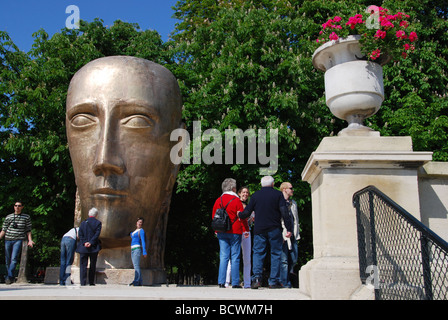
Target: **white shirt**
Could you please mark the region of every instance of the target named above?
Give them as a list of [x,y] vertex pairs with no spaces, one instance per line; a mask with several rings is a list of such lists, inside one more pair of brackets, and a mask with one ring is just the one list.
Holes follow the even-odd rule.
[[79,229],[77,226],[77,228],[73,228],[66,233],[63,237],[69,237],[75,240],[77,239],[77,233]]

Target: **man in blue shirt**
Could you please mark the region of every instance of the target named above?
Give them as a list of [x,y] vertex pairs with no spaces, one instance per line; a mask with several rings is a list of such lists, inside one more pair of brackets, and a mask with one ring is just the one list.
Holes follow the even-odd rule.
[[256,289],[261,286],[261,281],[264,261],[267,250],[267,245],[269,242],[271,249],[271,267],[269,281],[269,288],[281,288],[280,279],[280,266],[283,240],[281,220],[283,217],[287,231],[286,237],[291,237],[292,225],[288,211],[286,202],[283,195],[280,191],[274,189],[274,179],[270,176],[264,176],[261,180],[262,189],[254,193],[244,211],[239,214],[239,218],[244,219],[250,216],[253,211],[255,212],[254,239],[253,258],[253,274],[251,288]]

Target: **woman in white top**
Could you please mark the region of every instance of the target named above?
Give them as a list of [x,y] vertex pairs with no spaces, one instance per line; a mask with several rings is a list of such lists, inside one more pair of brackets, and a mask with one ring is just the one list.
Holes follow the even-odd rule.
[[[250,232],[247,232],[247,237],[243,235],[241,244],[243,261],[243,276],[244,288],[251,288],[251,236]],[[243,187],[238,190],[238,195],[242,203],[244,208],[246,207],[250,194],[248,187]],[[230,286],[231,278],[231,266],[230,261],[227,268],[226,287]],[[248,219],[249,228],[253,225],[254,217],[254,212]]]

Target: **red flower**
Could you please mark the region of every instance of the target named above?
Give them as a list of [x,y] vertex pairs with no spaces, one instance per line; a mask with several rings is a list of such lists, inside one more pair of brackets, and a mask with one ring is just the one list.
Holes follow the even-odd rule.
[[339,36],[334,32],[333,32],[329,35],[329,39],[332,40],[338,40],[339,38]]
[[362,16],[361,14],[357,14],[353,17],[350,17],[347,23],[346,24],[348,27],[349,25],[351,29],[354,29],[356,25],[357,24],[361,24],[365,22],[362,20]]
[[343,19],[339,16],[335,16],[333,20],[334,22],[338,22],[342,20]]
[[411,32],[409,36],[409,40],[412,42],[416,41],[418,38],[417,34],[415,33],[417,32]]
[[398,30],[396,33],[396,37],[403,40],[407,38],[407,37],[404,31],[402,30]]
[[389,21],[390,20],[385,17],[380,17],[380,25],[384,27],[387,30],[394,27],[394,24]]
[[373,36],[378,39],[380,38],[383,39],[386,37],[386,31],[378,30],[377,30],[376,34]]
[[381,50],[379,49],[374,50],[371,54],[370,57],[372,60],[376,60],[380,55],[381,54]]

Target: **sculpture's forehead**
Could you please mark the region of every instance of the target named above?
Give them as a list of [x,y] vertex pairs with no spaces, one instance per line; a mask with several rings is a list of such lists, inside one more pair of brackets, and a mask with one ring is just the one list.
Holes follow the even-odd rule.
[[170,122],[174,124],[179,122],[181,118],[182,101],[178,84],[174,76],[169,70],[162,66],[147,60],[133,57],[117,56],[97,59],[89,63],[80,69],[71,80],[67,95],[67,101],[66,105],[67,111],[75,106],[85,104],[94,104],[104,107],[118,103],[123,102],[139,101],[141,105],[149,105],[157,111],[163,111],[164,118],[170,118]]
[[139,68],[139,66],[134,64],[103,64],[88,65],[82,69],[74,77],[70,85],[68,97],[68,107],[82,102],[88,100],[127,100],[131,99],[148,101],[155,104],[157,98],[163,98],[165,92],[171,84],[163,76],[163,74],[157,74],[154,70],[150,70],[146,68]]

